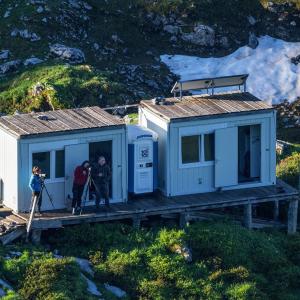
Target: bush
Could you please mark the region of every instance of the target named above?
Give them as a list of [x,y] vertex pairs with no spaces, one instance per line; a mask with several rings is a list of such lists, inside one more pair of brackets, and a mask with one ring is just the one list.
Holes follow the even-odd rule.
[[66,258],[62,259],[49,258],[45,259],[37,259],[30,265],[26,271],[24,281],[22,282],[22,286],[19,292],[21,296],[25,299],[45,300],[46,299],[66,300],[77,299],[88,299],[86,293],[87,284],[82,277],[78,266],[72,259]]
[[[56,248],[74,253],[80,249],[80,253],[89,253],[89,257],[95,268],[95,279],[100,283],[109,282],[121,287],[134,299],[249,299],[284,299],[293,294],[292,290],[296,289],[299,279],[298,255],[299,251],[298,242],[299,236],[289,237],[277,231],[263,232],[250,231],[238,225],[227,222],[202,222],[190,225],[185,231],[173,229],[147,230],[136,230],[131,227],[123,225],[101,224],[94,226],[86,225],[79,228],[66,229],[54,238]],[[181,254],[177,254],[175,250],[185,245],[192,250],[193,262],[187,263]]]
[[285,181],[289,184],[297,188],[298,188],[299,180],[299,175],[300,157],[300,153],[296,152],[295,151],[292,155],[284,159],[277,165],[276,169],[276,173],[279,178]]
[[18,287],[20,283],[24,280],[25,273],[27,268],[31,262],[31,255],[28,251],[24,251],[22,255],[19,257],[6,260],[4,260],[3,265],[3,274],[8,281],[14,285]]

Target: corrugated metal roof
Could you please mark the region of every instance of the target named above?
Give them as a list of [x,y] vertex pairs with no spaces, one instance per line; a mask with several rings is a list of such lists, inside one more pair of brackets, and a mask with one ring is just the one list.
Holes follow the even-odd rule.
[[59,133],[100,128],[116,126],[125,126],[124,122],[101,109],[100,107],[94,106],[95,107],[90,107],[60,110],[25,114],[6,116],[0,117],[0,127],[9,132],[19,137],[55,133]]
[[274,108],[265,102],[257,98],[253,95],[247,92],[234,92],[228,93],[209,95],[186,96],[181,99],[176,98],[171,98],[165,99],[165,104],[163,105],[154,104],[152,100],[147,100],[141,101],[141,106],[148,109],[157,115],[169,121],[192,118],[200,118],[202,117],[234,114],[243,113],[254,113],[260,111],[271,110]]

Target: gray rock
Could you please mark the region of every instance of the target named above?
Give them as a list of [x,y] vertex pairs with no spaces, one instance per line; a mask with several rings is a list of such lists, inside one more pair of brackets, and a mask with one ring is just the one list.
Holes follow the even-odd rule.
[[[34,96],[35,97],[40,95],[46,88],[46,87],[43,83],[37,82],[36,84],[32,86],[31,91],[32,96]],[[53,256],[56,258],[58,258],[58,256]]]
[[295,57],[292,57],[291,60],[292,63],[296,65],[300,64],[300,54]]
[[152,51],[151,50],[147,50],[149,51],[146,51],[146,55],[151,56],[153,56],[154,55]]
[[25,39],[29,40],[33,42],[38,41],[41,39],[36,33],[28,31],[27,29],[19,30],[20,29],[15,29],[11,32],[11,36],[13,37],[17,37],[18,36]]
[[94,43],[93,46],[93,47],[96,51],[100,49],[100,47],[98,43]]
[[294,21],[291,21],[290,24],[292,26],[296,26],[298,24]]
[[159,89],[159,86],[156,81],[152,80],[146,80],[145,83],[150,87],[155,89]]
[[22,63],[26,66],[30,65],[34,65],[39,64],[43,62],[44,61],[40,59],[35,57],[32,57],[27,59]]
[[77,258],[76,256],[75,260],[79,266],[82,271],[87,273],[92,276],[94,276],[94,271],[92,269],[90,261],[86,259],[81,258]]
[[4,297],[6,295],[5,291],[1,288],[0,289],[0,297]]
[[177,35],[177,34],[181,33],[181,28],[179,26],[173,25],[165,25],[163,28],[164,31],[169,33],[173,35]]
[[91,6],[87,3],[86,2],[82,2],[83,7],[87,10],[92,10],[92,6]]
[[175,36],[172,36],[170,39],[171,44],[172,43],[176,43],[178,40],[179,39]]
[[1,50],[0,53],[0,60],[4,60],[8,59],[10,55],[10,51],[8,50]]
[[8,18],[10,16],[11,12],[11,8],[9,8],[5,13],[3,16],[3,18]]
[[81,63],[85,61],[85,56],[83,52],[80,49],[76,48],[67,47],[67,46],[60,44],[55,44],[50,46],[50,53],[55,56],[61,59],[69,61],[71,63]]
[[213,47],[215,44],[215,33],[214,29],[206,25],[201,24],[194,27],[194,31],[190,33],[186,33],[182,34],[182,38],[183,40],[191,43],[196,45],[203,46]]
[[117,34],[115,34],[111,36],[112,39],[115,43],[119,43],[123,44],[125,42],[119,38]]
[[102,296],[101,292],[99,291],[95,283],[88,278],[83,274],[81,272],[81,276],[86,280],[88,287],[87,286],[87,291],[91,294],[95,296],[100,297]]
[[252,16],[251,15],[247,17],[248,21],[250,24],[251,25],[253,26],[254,25],[257,23],[256,19]]
[[17,70],[20,65],[21,65],[22,61],[20,60],[12,60],[14,61],[10,61],[0,65],[0,75],[3,75]]
[[111,285],[110,285],[107,283],[104,284],[105,289],[109,291],[115,295],[116,297],[121,298],[125,297],[127,295],[126,292],[121,289],[115,286]]
[[183,256],[186,262],[191,263],[192,261],[192,253],[191,249],[185,246],[181,247],[176,248],[175,253],[177,253]]
[[253,49],[254,49],[258,46],[259,42],[255,34],[254,33],[250,33],[249,35],[248,46]]
[[80,9],[81,7],[81,1],[77,0],[69,0],[68,2],[70,6],[74,7],[72,8]]
[[9,290],[13,290],[12,286],[7,282],[5,280],[1,279],[0,280],[0,285],[4,288],[8,289]]
[[40,5],[37,9],[37,13],[43,13],[44,12],[44,8],[41,6]]
[[229,42],[227,37],[225,36],[224,36],[220,38],[219,43],[221,47],[225,48],[229,48]]

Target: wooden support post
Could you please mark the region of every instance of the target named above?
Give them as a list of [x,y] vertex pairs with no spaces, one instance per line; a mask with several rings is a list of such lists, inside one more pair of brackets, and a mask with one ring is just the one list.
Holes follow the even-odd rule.
[[40,244],[42,230],[40,230],[34,229],[33,231],[32,229],[31,238],[32,243],[37,245]]
[[188,214],[184,213],[180,213],[179,220],[179,224],[180,228],[184,228],[189,225],[189,223],[187,219]]
[[274,205],[273,218],[275,222],[276,220],[276,223],[279,219],[279,201],[277,200],[275,202],[274,200]]
[[298,199],[294,199],[289,202],[288,215],[288,234],[295,234],[297,230],[297,224],[298,206]]
[[253,228],[252,227],[252,204],[250,203],[244,205],[244,226],[249,229]]
[[141,225],[141,217],[139,216],[135,216],[132,220],[132,224],[135,229],[139,229]]

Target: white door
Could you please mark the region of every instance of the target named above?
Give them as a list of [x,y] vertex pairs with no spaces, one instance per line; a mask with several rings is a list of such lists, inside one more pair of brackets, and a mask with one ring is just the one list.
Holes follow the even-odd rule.
[[89,159],[89,144],[78,144],[76,145],[70,145],[65,147],[65,199],[70,198],[68,197],[72,198],[72,188],[73,184],[74,172],[75,168],[79,165],[84,161]]
[[232,186],[238,184],[238,127],[233,127],[229,128],[220,129],[215,131],[215,188],[222,187]]

